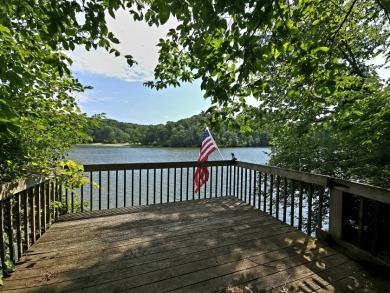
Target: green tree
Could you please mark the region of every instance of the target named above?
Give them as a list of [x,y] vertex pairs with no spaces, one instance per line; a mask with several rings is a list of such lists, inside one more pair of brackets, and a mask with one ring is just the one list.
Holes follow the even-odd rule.
[[[388,173],[390,161],[387,151],[389,130],[388,122],[388,86],[377,76],[375,65],[367,65],[370,60],[381,54],[389,59],[389,1],[321,1],[317,0],[299,1],[189,1],[182,5],[179,13],[176,9],[176,1],[169,7],[170,11],[180,22],[177,28],[170,31],[166,39],[160,41],[160,61],[155,71],[156,80],[146,85],[159,89],[200,78],[206,97],[210,98],[213,104],[209,110],[213,122],[218,123],[222,119],[244,130],[267,124],[274,143],[273,164],[309,171],[314,171],[389,186]],[[153,22],[158,10],[154,2],[145,17]],[[258,107],[248,106],[247,97],[255,98],[260,103]]]
[[[345,122],[387,127],[378,117],[386,118],[387,114],[374,105],[382,105],[388,93],[386,85],[375,75],[375,67],[365,63],[379,54],[389,58],[389,16],[390,6],[386,0],[337,1],[304,0],[286,1],[277,0],[265,1],[190,0],[144,1],[118,0],[103,1],[97,0],[84,1],[12,0],[0,2],[0,125],[2,146],[12,139],[21,141],[23,120],[31,121],[36,118],[38,124],[46,121],[47,107],[62,117],[76,114],[77,108],[72,93],[86,89],[71,75],[69,68],[71,61],[63,52],[81,45],[88,49],[101,47],[116,55],[121,55],[113,46],[119,42],[107,27],[106,16],[114,17],[117,9],[126,9],[135,20],[145,20],[151,25],[162,25],[174,16],[180,24],[170,31],[165,39],[161,39],[159,63],[155,70],[155,80],[145,84],[159,89],[200,78],[205,97],[211,99],[210,121],[216,125],[222,120],[245,131],[260,125],[268,125],[274,138],[276,150],[284,148],[280,128],[290,129],[304,125],[306,137],[315,137],[318,132],[334,138],[334,152],[342,152],[337,148],[361,141],[359,127],[352,127],[353,133],[336,140],[337,133]],[[387,129],[366,135],[365,145],[381,150],[380,144],[386,142]],[[361,104],[371,108],[365,109],[372,116],[367,120],[364,115],[352,120],[344,117],[352,117]],[[247,97],[255,98],[260,106],[254,107],[247,104]],[[2,166],[10,164],[17,169],[16,164],[2,156]],[[42,134],[48,141],[53,134],[50,130]],[[135,60],[127,54],[127,61],[131,66]],[[73,134],[64,132],[64,141]],[[243,143],[243,138],[237,137],[237,144]],[[168,125],[167,132],[172,134],[172,128]],[[373,85],[379,86],[377,91],[372,90]],[[301,129],[290,133],[302,133]],[[350,159],[356,163],[362,159]],[[387,156],[380,161],[387,162]]]

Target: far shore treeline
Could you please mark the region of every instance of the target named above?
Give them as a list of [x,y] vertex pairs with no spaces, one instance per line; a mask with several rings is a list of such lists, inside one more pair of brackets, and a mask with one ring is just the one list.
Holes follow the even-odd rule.
[[[91,138],[93,143],[126,143],[130,145],[155,146],[172,147],[200,147],[202,139],[202,131],[204,127],[204,114],[200,114],[174,122],[167,122],[166,124],[150,125],[142,125],[124,122],[120,122],[112,119],[100,118],[97,115],[90,118],[98,121],[95,126],[90,126],[85,130]],[[241,132],[238,130],[228,129],[224,123],[215,128],[210,130],[219,147],[265,147],[269,146],[269,139],[267,134],[261,131]]]

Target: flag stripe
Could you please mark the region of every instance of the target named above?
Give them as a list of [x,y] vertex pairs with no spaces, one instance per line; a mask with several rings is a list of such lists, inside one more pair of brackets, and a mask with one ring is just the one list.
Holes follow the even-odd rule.
[[[209,156],[218,148],[216,144],[208,130],[206,129],[203,133],[203,139],[201,149],[199,154],[198,161],[202,162],[203,161],[207,161]],[[197,167],[195,172],[194,175],[194,192],[198,192],[203,185],[208,181],[209,177],[209,172],[207,168],[208,167]]]

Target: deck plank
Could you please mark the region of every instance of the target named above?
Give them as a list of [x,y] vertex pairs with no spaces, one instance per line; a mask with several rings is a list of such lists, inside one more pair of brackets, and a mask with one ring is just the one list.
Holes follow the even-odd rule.
[[0,289],[3,292],[166,292],[219,292],[228,286],[248,287],[254,292],[280,292],[285,286],[291,292],[349,292],[355,290],[367,292],[368,285],[372,292],[390,292],[390,280],[373,275],[362,267],[325,244],[304,234],[268,215],[235,198],[225,197],[119,209],[65,215],[48,230],[27,252],[20,260],[16,270]]

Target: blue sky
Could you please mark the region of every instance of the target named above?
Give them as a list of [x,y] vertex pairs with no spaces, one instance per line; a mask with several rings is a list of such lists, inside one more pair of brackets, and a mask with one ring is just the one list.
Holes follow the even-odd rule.
[[133,55],[138,64],[129,68],[124,57],[115,57],[100,49],[88,52],[79,47],[68,55],[73,59],[72,70],[74,75],[83,84],[95,87],[77,96],[81,110],[90,116],[94,114],[106,113],[106,117],[120,121],[141,124],[158,124],[190,117],[208,109],[211,101],[204,100],[199,81],[196,81],[192,84],[184,84],[176,88],[168,88],[160,91],[144,87],[143,82],[153,80],[153,72],[158,60],[158,49],[156,45],[159,39],[164,37],[170,28],[177,26],[176,20],[171,19],[165,26],[155,27],[149,27],[146,23],[134,22],[129,14],[122,11],[117,14],[115,20],[108,16],[108,27],[122,43],[115,47],[120,50],[123,55],[129,54]]
[[106,113],[106,117],[124,122],[130,122],[140,124],[158,124],[190,117],[208,109],[210,102],[203,99],[203,94],[200,90],[200,85],[198,81],[192,84],[185,84],[178,88],[169,88],[159,91],[144,87],[142,82],[128,82],[112,77],[97,74],[85,73],[80,74],[75,73],[81,83],[90,85],[95,88],[83,94],[79,103],[81,110],[89,115],[102,113]]

